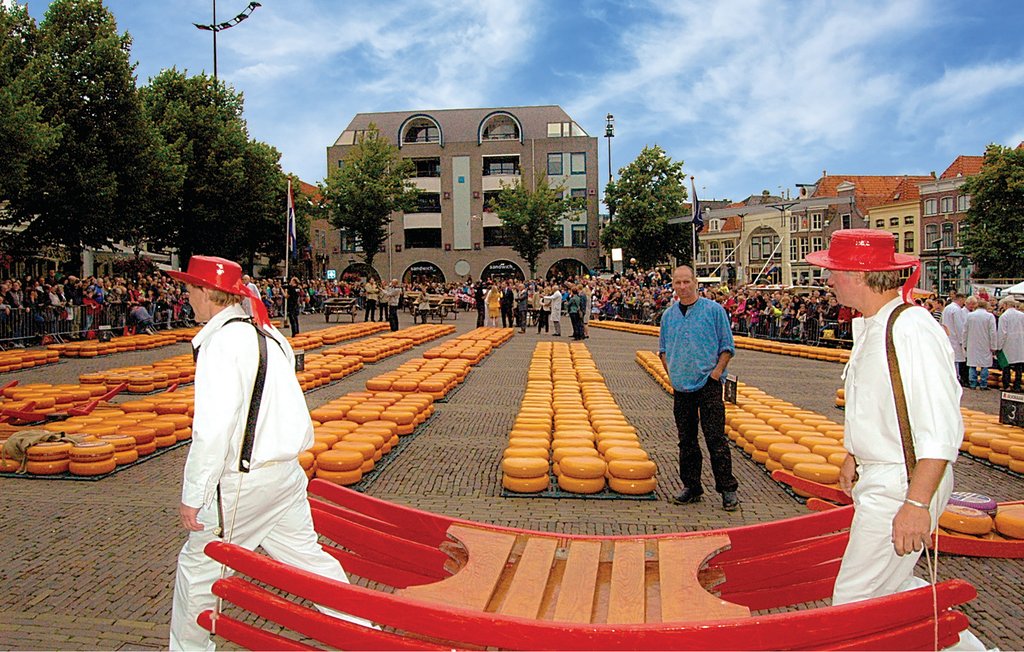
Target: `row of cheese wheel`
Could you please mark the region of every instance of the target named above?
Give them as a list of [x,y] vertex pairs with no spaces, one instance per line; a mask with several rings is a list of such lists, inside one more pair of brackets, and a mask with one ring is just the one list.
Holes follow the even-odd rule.
[[647,350],[638,350],[635,355],[635,359],[638,364],[661,385],[664,390],[671,394],[673,390],[666,370],[660,359],[659,355],[656,352]]
[[837,486],[841,466],[847,454],[843,444],[843,426],[823,416],[774,397],[754,387],[741,383],[738,388],[737,404],[727,404],[726,417],[726,435],[755,461],[765,465],[769,471],[784,469],[799,477],[826,485]]
[[380,322],[359,322],[361,323],[340,324],[332,327],[301,333],[287,338],[294,351],[306,351],[320,348],[326,345],[333,345],[343,341],[364,337],[389,329],[388,323]]
[[0,351],[0,373],[12,372],[21,370],[59,362],[59,353],[55,351],[41,350],[33,350],[11,349],[13,350]]
[[402,393],[420,392],[429,394],[436,400],[440,400],[464,380],[471,366],[470,360],[437,358],[430,360],[423,358],[414,358],[404,363],[391,372],[384,373],[366,381],[365,386],[368,391],[390,391]]
[[[27,472],[31,474],[48,475],[70,472],[77,475],[99,475],[111,472],[114,466],[132,463],[154,452],[190,438],[193,409],[192,395],[188,390],[182,390],[153,400],[133,401],[98,408],[88,415],[71,417],[65,420],[42,424],[39,428],[65,434],[78,440],[74,446],[65,442],[49,442],[33,445],[27,451]],[[20,463],[8,460],[0,464],[0,471],[11,472],[18,470]],[[110,451],[96,444],[110,444]]]
[[614,491],[626,494],[647,494],[656,488],[656,466],[641,447],[636,430],[624,417],[608,390],[585,345],[542,342],[536,346],[528,373],[527,388],[502,461],[502,484],[508,491],[535,492],[547,490],[550,470],[554,472],[560,488],[571,493],[591,494],[604,490],[606,485]]
[[162,390],[173,384],[186,384],[194,381],[195,366],[192,354],[186,353],[161,360],[148,365],[138,365],[114,368],[108,370],[81,374],[78,381],[84,385],[103,385],[110,387],[123,383],[127,384],[125,392],[143,394]]
[[472,364],[477,364],[490,354],[493,348],[497,348],[513,337],[514,329],[510,328],[479,327],[469,332],[444,342],[425,351],[423,357],[429,359],[439,358],[468,360]]
[[364,365],[361,357],[336,355],[306,354],[305,359],[304,369],[295,373],[303,392],[307,392],[328,385],[362,369]]
[[0,396],[0,410],[13,410],[33,412],[42,415],[65,411],[69,408],[87,403],[106,393],[105,386],[37,383],[6,387]]
[[48,349],[58,351],[62,357],[72,357],[89,358],[123,352],[149,350],[175,344],[180,341],[178,337],[168,331],[163,331],[152,334],[140,334],[118,337],[106,342],[100,342],[96,340],[87,340],[48,345]]
[[[782,342],[744,336],[734,336],[736,348],[754,350],[800,357],[845,363],[849,358],[850,350]],[[591,321],[590,324],[597,327],[647,335],[658,336],[660,332],[659,327],[647,325],[613,321]]]
[[299,461],[309,477],[317,477],[343,485],[355,484],[398,444],[399,437],[412,434],[416,427],[434,414],[433,397],[425,393],[371,392],[351,392],[311,411],[310,415],[314,426],[314,445],[300,456]]
[[941,529],[957,534],[975,536],[990,539],[1001,537],[1011,539],[1024,539],[1024,504],[1012,504],[998,506],[994,518],[990,514],[978,509],[957,505],[947,505],[939,517],[938,524]]
[[978,411],[961,408],[964,421],[965,434],[960,450],[972,456],[984,459],[1018,473],[1024,473],[1024,428],[999,423],[999,416],[986,414]]

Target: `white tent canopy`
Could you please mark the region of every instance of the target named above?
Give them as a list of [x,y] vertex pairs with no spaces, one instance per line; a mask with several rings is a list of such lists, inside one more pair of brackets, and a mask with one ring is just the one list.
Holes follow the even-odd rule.
[[1002,293],[1004,295],[1013,295],[1024,296],[1024,282],[1017,283],[1017,284],[1003,290]]

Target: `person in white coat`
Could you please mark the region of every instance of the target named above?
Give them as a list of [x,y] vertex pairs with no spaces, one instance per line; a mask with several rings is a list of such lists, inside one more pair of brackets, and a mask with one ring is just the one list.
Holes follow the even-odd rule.
[[998,348],[996,318],[987,310],[988,302],[971,295],[967,300],[967,307],[970,312],[965,320],[964,337],[964,344],[968,369],[969,387],[973,389],[988,390],[988,377],[993,358]]
[[[1024,314],[1019,309],[1019,304],[1015,299],[1008,297],[1000,300],[999,305],[1002,312],[999,318],[997,327],[998,347],[1003,353],[1009,366],[1002,370],[1002,389],[1017,392],[1022,392],[1022,375],[1024,375]],[[1011,375],[1016,377],[1011,384]]]
[[952,348],[957,370],[958,379],[962,387],[968,387],[968,370],[966,362],[966,352],[963,342],[964,328],[967,312],[964,306],[965,297],[954,290],[950,294],[950,300],[943,310],[941,316],[941,323],[946,332]]
[[556,283],[551,292],[546,298],[550,301],[550,309],[551,311],[550,320],[553,327],[555,336],[561,336],[560,329],[560,320],[562,309],[562,297],[561,290]]
[[[841,489],[853,497],[854,512],[849,539],[834,586],[833,605],[838,605],[892,594],[920,586],[913,570],[951,493],[953,484],[952,462],[956,459],[964,431],[959,405],[962,391],[955,376],[952,351],[944,331],[927,311],[911,306],[892,320],[892,315],[908,298],[919,273],[916,269],[901,289],[899,270],[921,265],[917,258],[895,253],[895,236],[882,230],[850,229],[835,232],[829,249],[808,254],[805,261],[832,271],[827,282],[841,303],[863,314],[852,322],[854,343],[844,374],[846,400],[844,445],[848,453],[842,464],[839,482]],[[890,322],[912,430],[912,449],[917,462],[909,479],[886,352],[885,335]]]
[[[264,304],[242,283],[241,268],[234,262],[217,257],[192,256],[187,272],[167,272],[188,285],[197,320],[207,323],[192,340],[196,357],[195,400],[192,444],[185,464],[179,518],[189,535],[179,555],[172,605],[169,646],[171,650],[214,650],[209,633],[196,622],[201,613],[216,606],[211,586],[221,573],[221,566],[203,552],[206,544],[219,539],[253,550],[259,546],[275,560],[343,582],[349,581],[339,562],[319,546],[306,493],[307,479],[296,457],[313,444],[313,431],[305,399],[294,372],[294,354],[285,337],[270,324]],[[266,345],[265,378],[251,440],[245,436],[261,356],[261,338]],[[370,622],[323,608],[324,613],[370,627]],[[243,296],[251,299],[254,316],[250,319],[240,304]]]

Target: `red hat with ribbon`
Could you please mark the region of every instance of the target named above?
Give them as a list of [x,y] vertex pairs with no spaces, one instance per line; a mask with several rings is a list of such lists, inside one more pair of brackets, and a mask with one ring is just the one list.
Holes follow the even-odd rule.
[[194,255],[190,258],[187,271],[166,271],[169,276],[193,286],[216,290],[250,299],[254,318],[258,325],[265,326],[270,324],[269,317],[261,298],[243,283],[241,267],[235,262],[218,257]]
[[829,270],[866,272],[879,271],[894,271],[909,268],[914,268],[902,289],[903,301],[910,303],[910,292],[916,285],[920,275],[920,261],[917,257],[896,253],[896,238],[894,234],[884,231],[865,229],[847,229],[834,232],[828,249],[810,253],[805,258],[806,262]]

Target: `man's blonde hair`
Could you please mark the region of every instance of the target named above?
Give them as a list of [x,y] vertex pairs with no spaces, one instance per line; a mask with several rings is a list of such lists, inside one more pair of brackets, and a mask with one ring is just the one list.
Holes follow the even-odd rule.
[[206,288],[207,294],[211,302],[219,306],[228,306],[241,304],[243,298],[241,296],[214,289]]

